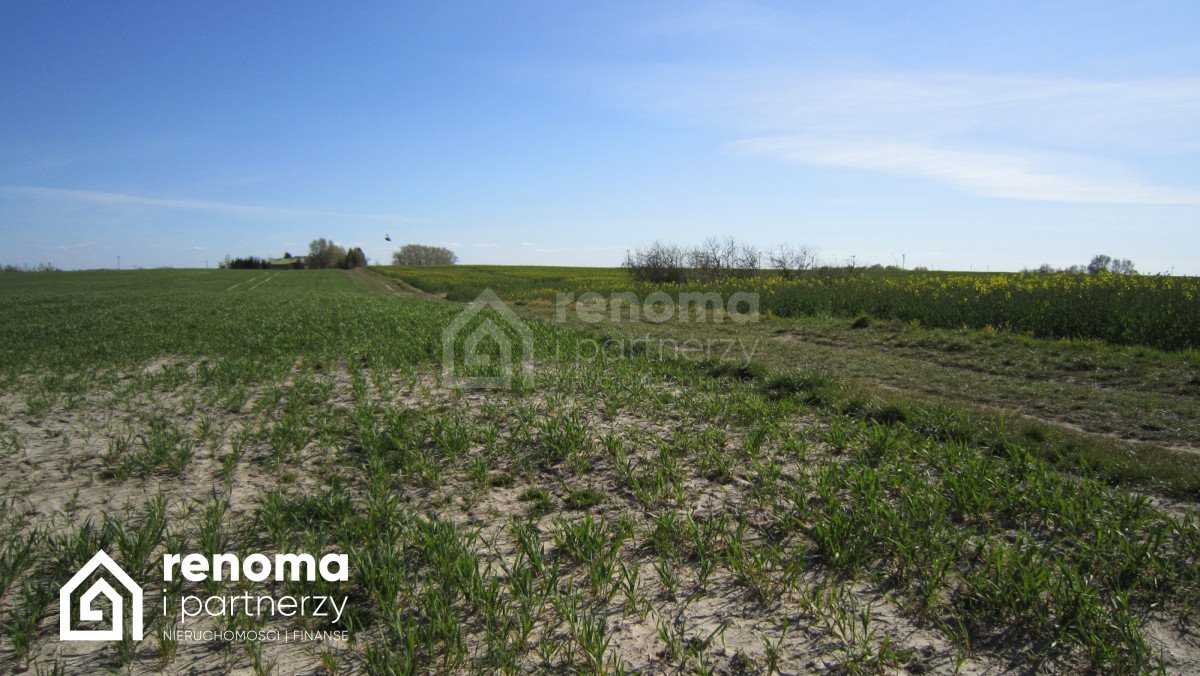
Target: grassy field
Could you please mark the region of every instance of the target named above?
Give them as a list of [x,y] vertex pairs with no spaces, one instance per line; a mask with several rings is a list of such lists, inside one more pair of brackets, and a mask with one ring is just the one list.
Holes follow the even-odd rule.
[[[855,329],[836,314],[733,325],[561,324],[542,300],[608,280],[620,289],[619,271],[467,269],[383,272],[427,292],[463,295],[482,285],[515,296],[533,344],[533,369],[505,389],[478,391],[444,387],[443,340],[466,306],[423,296],[363,272],[142,271],[0,275],[0,501],[0,669],[293,673],[572,672],[832,673],[1041,671],[1194,672],[1200,667],[1194,616],[1200,599],[1200,536],[1188,454],[1166,455],[1195,438],[1194,417],[1151,440],[1114,439],[1110,454],[1087,456],[1110,437],[1062,427],[1023,426],[998,413],[1025,396],[1059,422],[1077,414],[1056,408],[1077,399],[1087,424],[1110,407],[1195,400],[1196,358],[1185,353],[877,321]],[[342,619],[232,615],[190,620],[197,628],[347,629],[348,640],[298,643],[176,640],[179,618],[161,613],[162,597],[224,593],[295,594],[296,582],[186,582],[146,585],[146,640],[83,644],[57,641],[58,587],[100,547],[133,575],[152,580],[164,552],[337,552],[349,555],[349,580],[312,584],[348,602]],[[770,340],[750,361],[691,350],[665,354],[629,338],[655,329],[657,338]],[[510,374],[510,365],[465,360],[451,366],[468,374]],[[1061,373],[1078,375],[1074,390],[1020,390]],[[1093,391],[1137,389],[1139,398],[1089,400]],[[964,383],[959,375],[975,362],[998,371]],[[465,330],[506,318],[486,309]],[[940,374],[942,392],[921,390],[926,374]],[[1117,425],[1171,418],[1132,412]],[[1124,365],[1118,380],[1105,380],[1109,365]],[[954,388],[980,392],[965,403]]]
[[861,315],[915,322],[927,328],[995,328],[1039,337],[1099,340],[1114,344],[1142,345],[1171,350],[1200,348],[1200,278],[1159,276],[934,272],[889,270],[815,271],[788,280],[774,272],[751,278],[677,284],[637,284],[622,269],[483,266],[454,266],[423,268],[381,267],[376,270],[426,291],[443,294],[450,300],[470,300],[487,286],[511,301],[554,300],[556,293],[589,291],[604,294],[628,290],[645,295],[652,291],[712,291],[726,295],[742,290],[758,294],[761,311],[783,317],[813,316],[852,317]]
[[632,282],[627,272],[619,268],[595,268],[531,266],[454,265],[450,266],[424,266],[418,267],[388,266],[374,267],[375,271],[399,280],[427,292],[441,295],[450,300],[471,301],[486,288],[490,288],[508,301],[553,300],[556,293],[583,290],[603,291],[624,290],[632,287]]

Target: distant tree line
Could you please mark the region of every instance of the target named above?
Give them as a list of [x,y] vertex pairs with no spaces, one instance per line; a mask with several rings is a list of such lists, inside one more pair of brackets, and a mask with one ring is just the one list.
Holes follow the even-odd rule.
[[228,258],[222,262],[221,267],[228,269],[267,269],[269,266],[269,261],[265,259],[249,256],[250,257],[232,258]]
[[348,249],[324,238],[318,238],[309,244],[309,254],[306,258],[306,267],[319,269],[330,268],[352,269],[366,266],[367,260],[365,255],[361,248],[355,247]]
[[415,244],[407,244],[393,253],[393,264],[399,266],[418,266],[451,265],[456,264],[458,260],[456,254],[448,248]]
[[818,267],[816,249],[807,245],[795,246],[786,244],[764,251],[751,244],[737,242],[732,238],[719,239],[714,237],[694,246],[688,247],[656,241],[647,247],[627,252],[623,265],[637,281],[658,282],[679,282],[691,280],[711,280],[724,278],[754,276],[766,268],[772,269],[787,278]]
[[[822,277],[853,275],[870,270],[902,270],[896,265],[860,266],[853,257],[844,263],[831,265],[820,262],[815,248],[806,245],[798,246],[784,244],[772,249],[762,250],[751,244],[741,243],[730,237],[722,239],[713,237],[691,247],[656,241],[649,246],[628,251],[622,265],[636,281],[663,283],[710,280],[753,276],[770,270],[786,278],[817,275]],[[1088,265],[1075,265],[1060,269],[1047,264],[1023,272],[1053,273],[1138,275],[1138,271],[1131,260],[1096,254]],[[927,269],[917,266],[918,271]]]
[[31,266],[22,266],[7,264],[0,267],[0,271],[7,273],[32,272],[57,272],[62,271],[51,263],[47,262]]
[[1026,269],[1022,272],[1031,272],[1047,274],[1054,273],[1086,274],[1095,276],[1101,274],[1139,275],[1134,264],[1130,259],[1115,258],[1102,254],[1093,257],[1088,266],[1074,265],[1064,268],[1056,268],[1048,264],[1044,264],[1035,269]]
[[289,252],[285,253],[282,260],[274,261],[253,256],[234,258],[227,257],[219,264],[222,269],[267,269],[271,268],[314,269],[336,268],[347,269],[363,267],[367,266],[367,258],[361,247],[345,248],[326,238],[319,238],[311,241],[308,256],[295,257]]

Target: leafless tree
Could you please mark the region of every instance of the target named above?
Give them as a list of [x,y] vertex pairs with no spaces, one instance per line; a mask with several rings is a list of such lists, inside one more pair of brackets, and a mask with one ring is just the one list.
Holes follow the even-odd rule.
[[817,258],[816,249],[807,245],[796,247],[789,244],[782,244],[769,252],[767,258],[770,267],[780,271],[786,279],[798,273],[816,267]]
[[687,277],[687,266],[690,255],[677,246],[656,241],[647,248],[627,252],[623,267],[627,268],[635,280],[654,282],[673,282],[684,281]]

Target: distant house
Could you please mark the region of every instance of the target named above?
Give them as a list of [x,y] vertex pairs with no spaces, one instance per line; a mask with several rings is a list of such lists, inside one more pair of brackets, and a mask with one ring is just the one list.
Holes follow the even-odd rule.
[[268,261],[268,265],[269,269],[303,269],[305,266],[305,257],[284,257],[280,258],[273,258]]

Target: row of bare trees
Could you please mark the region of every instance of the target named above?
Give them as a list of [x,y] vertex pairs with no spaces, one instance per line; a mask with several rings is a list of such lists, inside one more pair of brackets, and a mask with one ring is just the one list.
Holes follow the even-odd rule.
[[764,269],[764,265],[788,277],[817,266],[816,250],[809,246],[784,245],[765,251],[751,244],[738,242],[730,237],[722,239],[712,237],[695,246],[687,247],[656,241],[647,247],[627,252],[623,267],[629,270],[635,280],[653,282],[676,282],[752,276]]
[[62,271],[51,263],[47,262],[31,266],[7,264],[0,266],[0,272],[10,273],[25,272],[55,272]]

